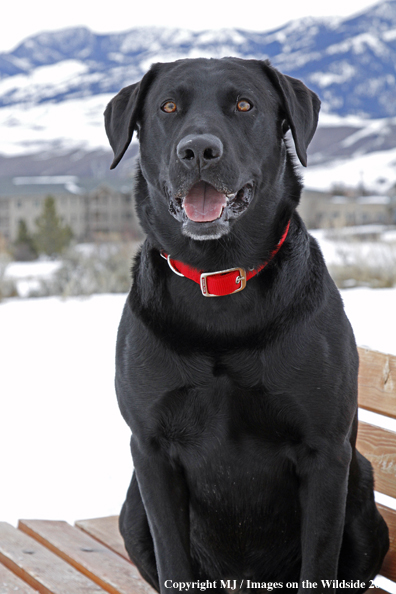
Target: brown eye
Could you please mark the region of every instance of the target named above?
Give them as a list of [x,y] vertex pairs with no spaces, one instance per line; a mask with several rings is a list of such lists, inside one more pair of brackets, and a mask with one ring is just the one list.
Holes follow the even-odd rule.
[[242,99],[238,101],[237,106],[238,111],[242,112],[246,112],[250,110],[252,108],[252,104],[248,101],[244,99]]
[[176,103],[172,101],[168,101],[163,104],[161,108],[164,112],[168,113],[172,113],[176,111],[177,109]]

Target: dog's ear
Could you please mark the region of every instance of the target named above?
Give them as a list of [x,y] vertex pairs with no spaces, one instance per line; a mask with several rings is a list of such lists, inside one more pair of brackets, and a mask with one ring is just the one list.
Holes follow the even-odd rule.
[[153,80],[156,74],[158,65],[154,65],[144,76],[141,81],[124,88],[113,98],[107,106],[104,113],[105,121],[105,128],[109,141],[114,153],[114,159],[111,165],[110,169],[114,169],[119,163],[126,151],[132,139],[133,134],[137,127],[138,121],[141,115],[144,99],[149,87]]
[[264,70],[277,91],[282,101],[286,119],[290,127],[299,159],[303,166],[307,167],[307,149],[316,130],[321,102],[316,94],[305,86],[300,80],[282,74],[270,65],[269,61],[262,62]]

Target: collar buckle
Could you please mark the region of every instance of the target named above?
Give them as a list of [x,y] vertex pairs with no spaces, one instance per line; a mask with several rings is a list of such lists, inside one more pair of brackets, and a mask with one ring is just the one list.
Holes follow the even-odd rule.
[[160,252],[161,256],[166,260],[168,264],[170,269],[177,275],[181,277],[185,277],[185,275],[179,272],[172,264],[170,256],[162,252]]
[[219,297],[224,295],[219,295],[210,293],[208,289],[207,278],[212,277],[220,276],[224,274],[235,272],[240,273],[235,278],[235,283],[240,285],[233,291],[226,294],[230,295],[242,291],[246,287],[247,277],[246,270],[240,267],[235,267],[237,268],[233,268],[220,271],[204,273],[200,273],[200,286],[203,296],[208,297]]

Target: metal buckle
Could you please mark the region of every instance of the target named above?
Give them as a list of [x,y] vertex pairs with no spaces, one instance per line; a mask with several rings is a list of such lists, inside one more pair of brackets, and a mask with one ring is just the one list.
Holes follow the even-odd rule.
[[161,251],[160,254],[167,262],[171,270],[176,274],[181,277],[185,277],[185,275],[179,272],[175,269],[171,263],[169,254],[167,255]]
[[215,276],[231,272],[239,271],[239,276],[236,277],[235,282],[241,284],[235,290],[227,294],[230,295],[236,293],[243,290],[246,286],[246,273],[245,269],[237,267],[225,270],[205,273],[201,273],[200,278],[200,285],[202,294],[206,297],[219,297],[223,295],[218,295],[212,294],[208,292],[207,281],[206,282],[207,277],[211,276]]

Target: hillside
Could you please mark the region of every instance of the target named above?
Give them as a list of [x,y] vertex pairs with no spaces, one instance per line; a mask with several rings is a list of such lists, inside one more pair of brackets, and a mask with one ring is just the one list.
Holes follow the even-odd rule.
[[[310,165],[314,169],[330,162],[354,159],[373,153],[383,152],[389,155],[396,145],[396,0],[386,0],[348,19],[327,19],[305,18],[271,31],[257,32],[234,29],[198,32],[175,29],[137,28],[121,33],[97,34],[85,28],[76,28],[44,33],[26,39],[11,52],[0,54],[0,125],[2,129],[0,140],[0,177],[3,169],[14,170],[16,161],[10,157],[24,158],[27,169],[38,171],[37,154],[47,170],[46,159],[56,154],[65,157],[58,165],[69,170],[73,163],[83,159],[85,174],[99,166],[102,171],[103,151],[109,151],[103,127],[103,110],[110,98],[124,86],[138,80],[153,62],[200,56],[217,57],[231,55],[247,58],[268,59],[283,72],[301,79],[322,98],[323,114],[318,132],[310,149]],[[385,169],[386,185],[391,185],[396,178],[392,154]]]

